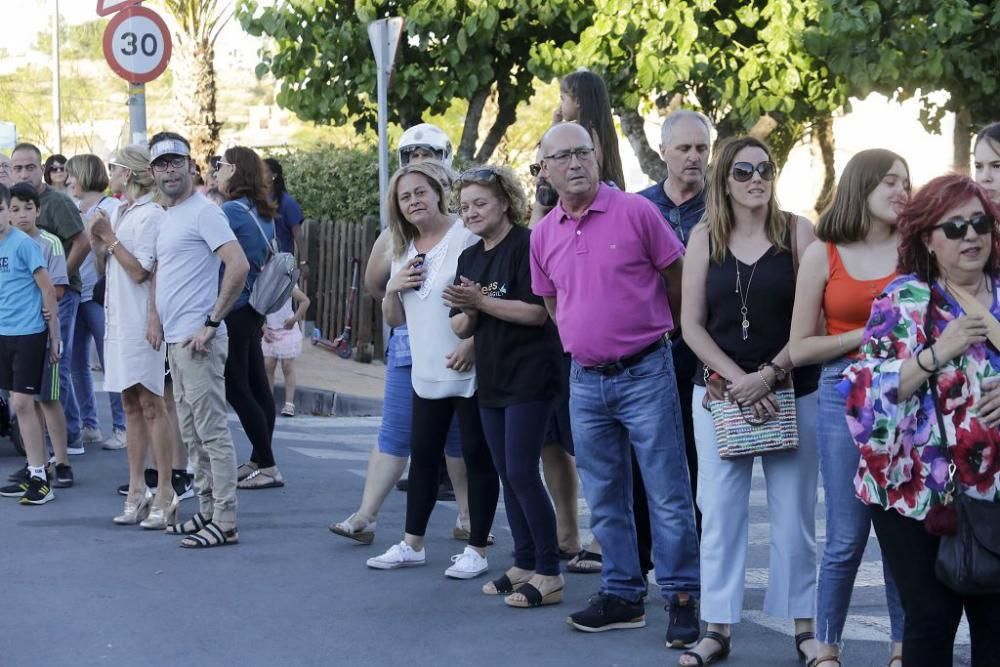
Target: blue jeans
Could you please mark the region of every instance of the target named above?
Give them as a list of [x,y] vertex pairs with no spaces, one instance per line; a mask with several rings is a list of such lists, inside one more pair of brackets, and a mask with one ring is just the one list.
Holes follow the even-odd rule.
[[[859,454],[846,422],[846,398],[836,389],[850,360],[843,358],[826,363],[823,367],[819,389],[817,431],[817,443],[825,496],[826,518],[826,543],[818,576],[816,632],[818,641],[831,645],[840,644],[856,577],[869,538],[871,519],[869,509],[855,496],[854,479],[859,463]],[[890,635],[892,641],[903,641],[903,612],[899,592],[887,566],[883,561],[884,580],[891,628]]]
[[81,437],[80,430],[80,415],[72,381],[71,361],[73,354],[73,346],[75,338],[76,319],[81,297],[79,293],[67,288],[63,296],[58,303],[58,312],[60,324],[60,333],[63,344],[63,353],[59,360],[60,400],[67,422],[67,443],[69,447],[79,446]]
[[[72,347],[71,370],[74,391],[79,409],[74,414],[67,413],[68,430],[79,433],[81,426],[87,428],[98,428],[99,424],[96,409],[96,401],[92,373],[90,366],[90,339],[94,340],[102,367],[104,363],[104,346],[105,314],[103,306],[91,300],[79,304]],[[119,393],[109,393],[113,428],[124,431],[125,427],[124,411]],[[69,426],[70,419],[74,421],[73,425]]]
[[591,513],[591,529],[603,548],[602,592],[636,603],[646,589],[639,561],[632,495],[632,476],[629,446],[634,449],[646,488],[652,533],[654,563],[657,582],[665,599],[672,600],[682,591],[697,597],[700,590],[699,556],[692,495],[686,457],[681,416],[669,342],[664,348],[654,351],[634,365],[617,374],[604,375],[573,362],[570,377],[570,408],[579,475]]

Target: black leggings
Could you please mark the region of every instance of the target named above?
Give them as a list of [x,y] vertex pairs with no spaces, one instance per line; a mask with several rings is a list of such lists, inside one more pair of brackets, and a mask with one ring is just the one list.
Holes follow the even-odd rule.
[[951,590],[936,578],[934,568],[939,540],[925,531],[923,522],[904,517],[894,510],[886,510],[872,506],[871,513],[883,556],[899,589],[904,615],[903,662],[906,667],[947,667],[953,664],[954,640],[964,610],[968,619],[972,649],[972,667],[1000,667],[1000,595],[963,596]]
[[440,399],[425,399],[414,394],[412,406],[411,447],[409,477],[407,493],[406,533],[423,537],[437,498],[439,481],[439,465],[453,415],[457,413],[462,442],[463,458],[467,467],[470,522],[470,547],[486,548],[494,517],[499,493],[499,482],[484,435],[476,398],[453,397]]
[[263,318],[249,304],[229,313],[225,319],[229,340],[228,355],[225,368],[225,388],[227,401],[233,408],[252,446],[251,461],[261,468],[267,468],[275,465],[272,449],[272,438],[275,422],[275,403],[265,369],[261,345]]
[[506,512],[514,541],[516,566],[522,569],[534,570],[543,575],[555,576],[560,573],[555,513],[539,472],[539,462],[547,424],[552,407],[551,400],[543,400],[515,404],[499,408],[480,407],[483,426],[496,468],[503,486]]

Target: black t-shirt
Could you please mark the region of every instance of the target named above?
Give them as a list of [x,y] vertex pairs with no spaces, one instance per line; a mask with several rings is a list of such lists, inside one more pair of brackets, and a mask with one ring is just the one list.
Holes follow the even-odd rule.
[[[559,392],[559,361],[561,347],[555,326],[549,319],[544,326],[527,326],[501,320],[480,311],[474,335],[479,403],[486,407],[501,407],[529,401],[550,399]],[[483,293],[490,297],[509,300],[517,300],[543,306],[543,299],[532,293],[529,262],[530,230],[516,225],[497,246],[487,252],[482,241],[464,250],[458,261],[456,284],[462,276],[482,285]],[[453,308],[452,316],[460,312]]]

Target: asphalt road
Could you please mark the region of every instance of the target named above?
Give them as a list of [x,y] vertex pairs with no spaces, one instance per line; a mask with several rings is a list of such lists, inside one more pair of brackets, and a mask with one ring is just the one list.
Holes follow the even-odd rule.
[[[180,550],[177,537],[111,523],[123,503],[115,488],[127,480],[125,453],[93,448],[73,459],[76,487],[56,492],[57,500],[39,508],[0,498],[0,577],[8,611],[0,615],[0,667],[38,663],[51,667],[103,665],[230,665],[291,667],[301,665],[676,665],[680,652],[663,648],[666,615],[655,593],[647,607],[647,628],[586,635],[565,624],[565,615],[582,607],[599,586],[598,576],[568,574],[563,604],[531,610],[507,608],[500,599],[480,594],[485,577],[469,581],[448,580],[442,573],[462,546],[450,536],[455,517],[454,503],[438,503],[427,534],[428,566],[396,571],[369,570],[364,562],[401,538],[406,496],[394,490],[386,502],[373,546],[360,546],[329,533],[326,525],[353,512],[361,493],[367,452],[374,442],[378,419],[279,418],[274,451],[287,483],[283,489],[239,492],[240,545],[201,551]],[[724,664],[734,666],[798,666],[791,636],[791,622],[766,617],[760,611],[767,578],[767,530],[762,479],[754,479],[745,621],[734,629],[733,654]],[[844,664],[858,667],[883,666],[888,659],[887,621],[876,542],[872,538],[854,597]],[[511,539],[501,505],[494,530],[499,540],[489,555],[493,578],[510,565]],[[0,471],[5,475],[21,464],[9,442],[0,440]],[[230,423],[243,461],[250,448],[233,417]],[[963,626],[956,664],[968,664],[968,635]],[[196,500],[182,502],[182,517],[196,511]],[[107,401],[99,400],[106,417]]]

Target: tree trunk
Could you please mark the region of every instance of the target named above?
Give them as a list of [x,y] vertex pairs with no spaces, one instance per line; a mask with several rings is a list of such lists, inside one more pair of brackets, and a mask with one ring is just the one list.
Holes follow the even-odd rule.
[[481,146],[475,156],[475,162],[479,164],[487,164],[509,127],[516,121],[518,97],[515,91],[511,90],[510,84],[498,82],[498,111],[497,116]]
[[463,128],[461,140],[456,154],[467,161],[472,160],[474,155],[478,138],[478,128],[487,101],[489,97],[492,85],[489,85],[477,91],[470,101]]
[[970,171],[970,162],[971,158],[970,147],[972,133],[971,124],[971,114],[966,108],[956,112],[953,133],[953,169],[956,173],[968,175]]
[[659,182],[667,177],[667,171],[666,166],[656,151],[650,146],[645,133],[643,117],[638,113],[637,109],[627,109],[623,107],[619,107],[614,110],[619,117],[620,125],[638,159],[641,168],[646,175],[654,181]]
[[204,167],[207,163],[209,157],[217,152],[222,124],[218,120],[216,110],[217,95],[216,74],[214,63],[214,48],[208,40],[193,41],[193,49],[183,49],[177,60],[178,70],[173,80],[180,113],[180,121],[183,126],[185,135],[191,144],[193,158]]
[[835,184],[835,139],[833,131],[833,117],[828,115],[816,120],[813,127],[813,137],[820,150],[824,168],[824,179],[821,189],[814,206],[817,215],[823,212],[832,201]]

